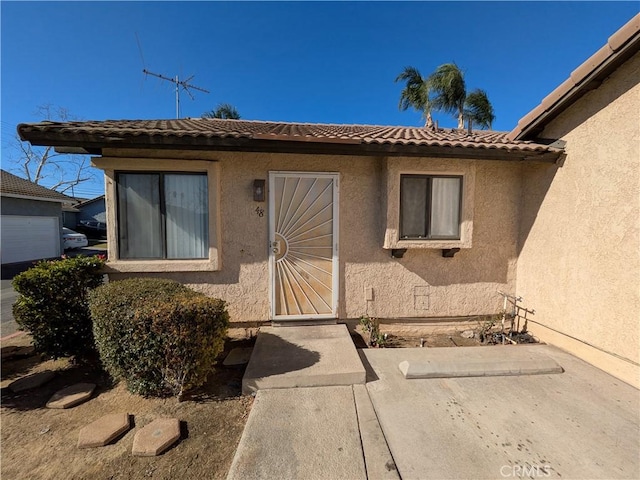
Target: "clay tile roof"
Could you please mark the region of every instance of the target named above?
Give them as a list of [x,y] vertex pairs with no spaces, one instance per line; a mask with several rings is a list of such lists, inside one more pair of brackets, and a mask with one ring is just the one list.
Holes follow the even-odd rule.
[[508,139],[517,140],[532,138],[537,134],[542,131],[545,125],[590,90],[597,87],[599,83],[632,56],[640,50],[640,12],[610,37],[607,43],[573,71],[567,79],[542,100],[540,104],[520,119],[516,128],[509,133]]
[[72,198],[60,193],[37,184],[25,179],[16,176],[3,170],[0,170],[0,195],[7,196],[26,197],[64,203],[69,203],[74,202]]
[[236,150],[269,151],[270,146],[283,152],[283,145],[304,145],[308,148],[322,149],[328,153],[381,154],[420,154],[434,154],[435,149],[456,149],[459,155],[460,151],[483,150],[486,157],[498,153],[521,155],[559,153],[559,149],[535,142],[509,140],[506,132],[475,130],[470,133],[466,130],[392,126],[323,124],[193,118],[169,120],[112,120],[56,123],[52,122],[19,125],[18,130],[22,139],[40,145],[92,148],[117,147],[213,148],[228,147]]

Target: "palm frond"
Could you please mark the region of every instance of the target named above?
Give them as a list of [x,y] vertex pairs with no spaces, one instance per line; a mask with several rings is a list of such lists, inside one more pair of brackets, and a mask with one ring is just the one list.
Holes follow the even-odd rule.
[[447,63],[439,66],[428,78],[428,81],[431,91],[435,94],[432,102],[434,108],[446,113],[457,114],[461,113],[464,105],[464,101],[466,97],[466,87],[463,73],[455,63]]
[[201,117],[206,118],[229,119],[240,119],[241,117],[237,110],[233,105],[226,103],[222,103],[217,106],[216,109],[203,113]]
[[419,70],[412,66],[408,66],[396,77],[395,82],[404,81],[408,84],[414,84],[421,83],[423,80],[422,76],[419,71]]
[[411,107],[422,113],[423,117],[430,123],[430,114],[431,108],[429,84],[426,80],[415,67],[405,67],[403,71],[396,77],[395,82],[401,81],[405,82],[405,87],[401,92],[398,106],[400,110],[404,111]]
[[492,124],[495,120],[494,110],[488,98],[487,92],[481,89],[476,89],[468,94],[465,101],[465,111],[464,116],[472,121],[474,125],[477,125],[482,128],[491,129]]

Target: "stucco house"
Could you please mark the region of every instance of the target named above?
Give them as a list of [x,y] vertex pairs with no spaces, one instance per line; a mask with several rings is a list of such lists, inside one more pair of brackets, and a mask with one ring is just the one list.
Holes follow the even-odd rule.
[[78,212],[74,229],[85,234],[90,238],[106,238],[106,211],[105,196],[101,195],[94,198],[85,200],[81,202],[77,205]]
[[571,73],[570,77],[554,90],[533,110],[522,118],[508,137],[515,140],[557,139],[565,141],[564,154],[555,165],[523,164],[523,183],[516,287],[518,294],[537,310],[532,331],[542,339],[565,349],[640,388],[640,13],[611,36],[605,45]]
[[78,222],[87,221],[106,223],[106,213],[105,196],[101,195],[81,202],[77,205],[79,212],[77,220]]
[[65,195],[14,175],[4,170],[0,170],[0,227],[1,243],[0,253],[2,265],[58,257],[63,253],[62,241],[63,209],[71,206],[73,199]]
[[384,318],[460,318],[498,312],[502,304],[498,290],[523,295],[526,306],[536,310],[536,335],[567,347],[628,382],[638,384],[638,283],[639,265],[638,210],[639,15],[610,39],[607,51],[589,59],[575,74],[510,132],[383,126],[312,124],[214,119],[132,120],[23,124],[17,128],[21,137],[35,145],[53,145],[59,150],[93,154],[92,164],[104,171],[110,278],[149,274],[174,278],[208,294],[227,300],[232,321],[322,322],[356,318],[363,314]]

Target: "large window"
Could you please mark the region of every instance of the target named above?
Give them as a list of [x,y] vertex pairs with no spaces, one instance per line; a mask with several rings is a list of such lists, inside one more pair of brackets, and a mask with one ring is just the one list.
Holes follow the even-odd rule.
[[118,173],[116,177],[118,206],[118,241],[120,259],[208,259],[209,243],[208,235],[209,225],[207,174],[179,173]]
[[428,175],[408,175],[401,175],[400,196],[400,240],[431,239],[460,239],[460,221],[462,190],[462,176]]

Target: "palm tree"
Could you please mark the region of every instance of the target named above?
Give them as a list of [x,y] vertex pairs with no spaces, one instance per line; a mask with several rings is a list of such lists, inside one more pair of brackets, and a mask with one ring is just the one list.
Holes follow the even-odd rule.
[[240,119],[241,117],[236,108],[232,105],[227,103],[217,105],[216,109],[203,113],[201,117],[206,118],[229,119]]
[[465,119],[473,124],[483,128],[491,129],[495,116],[493,108],[485,91],[480,89],[467,93],[464,74],[455,63],[448,63],[438,67],[428,78],[424,78],[415,67],[405,67],[395,80],[407,82],[401,94],[399,105],[400,110],[407,110],[410,106],[422,112],[426,120],[426,127],[433,126],[431,111],[436,110],[452,114],[458,119],[458,128],[463,130]]
[[405,87],[401,92],[399,104],[399,109],[404,111],[411,107],[422,113],[425,119],[425,127],[433,127],[433,122],[431,112],[430,91],[430,87],[428,79],[423,78],[419,71],[415,67],[404,67],[404,71],[400,73],[395,80],[395,82],[401,81],[406,82]]
[[495,119],[494,111],[492,106],[485,91],[481,89],[476,89],[467,95],[465,102],[465,111],[464,116],[474,124],[482,128],[486,128],[490,130]]
[[464,128],[464,118],[484,128],[491,128],[491,124],[495,119],[493,108],[485,91],[478,89],[468,94],[463,73],[455,63],[440,65],[427,80],[430,89],[433,94],[432,105],[434,109],[453,114],[458,118],[458,129]]
[[428,79],[434,94],[433,105],[438,110],[456,115],[458,119],[458,128],[464,128],[464,105],[466,97],[466,87],[463,73],[455,63],[450,63],[441,65],[432,73]]

